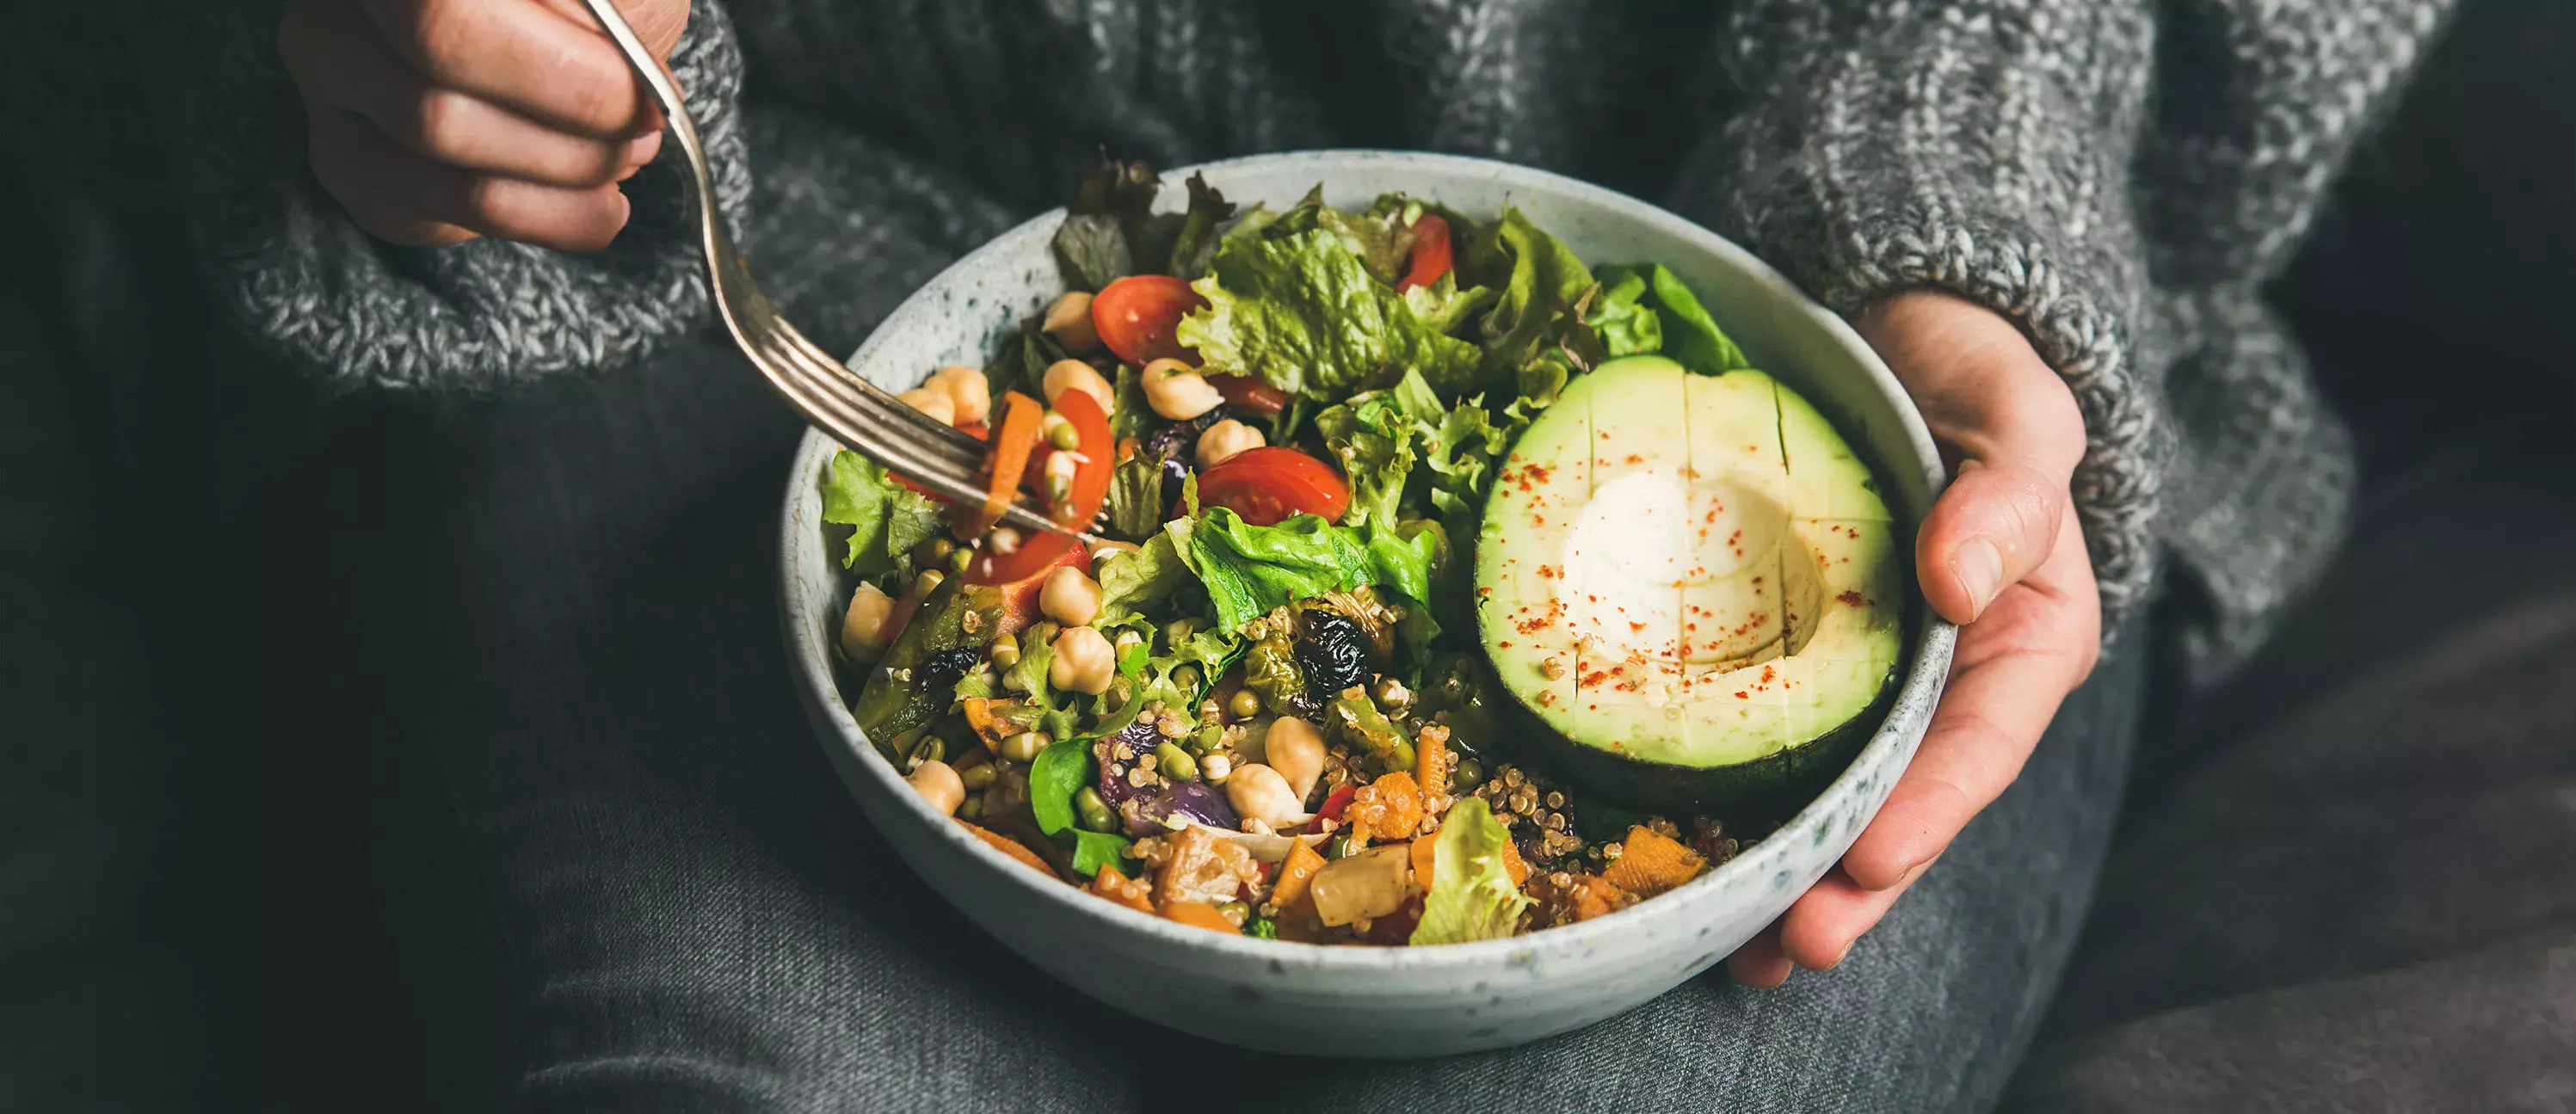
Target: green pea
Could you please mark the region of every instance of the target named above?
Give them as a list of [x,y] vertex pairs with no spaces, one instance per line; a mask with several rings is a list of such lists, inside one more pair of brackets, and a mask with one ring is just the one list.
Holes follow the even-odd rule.
[[1245,719],[1259,714],[1261,710],[1261,702],[1259,694],[1248,687],[1237,690],[1227,701],[1227,711],[1235,719]]
[[1215,749],[1223,742],[1224,728],[1214,724],[1206,724],[1195,732],[1188,747],[1195,752],[1203,754]]
[[984,802],[981,794],[970,794],[961,803],[955,815],[956,817],[970,822],[980,818]]
[[1199,772],[1197,762],[1181,747],[1167,740],[1156,747],[1154,753],[1158,760],[1160,771],[1172,779],[1185,781],[1196,780]]
[[1000,669],[1010,669],[1021,660],[1021,654],[1015,638],[1006,636],[995,640],[988,647],[987,656],[992,665]]
[[1173,669],[1170,676],[1175,687],[1185,692],[1195,692],[1202,680],[1202,672],[1196,664],[1183,664]]
[[972,562],[974,554],[972,550],[960,547],[949,553],[943,563],[946,570],[953,575],[963,575]]
[[957,548],[948,538],[934,536],[919,543],[912,549],[911,556],[916,567],[925,568],[940,567]]
[[1023,763],[1032,762],[1052,741],[1045,733],[1036,731],[1024,731],[1005,738],[1000,747],[1001,756],[1007,760]]
[[1485,781],[1485,773],[1480,763],[1471,758],[1460,758],[1452,772],[1452,784],[1455,791],[1468,792]]
[[1112,830],[1116,823],[1116,818],[1096,789],[1086,786],[1074,793],[1074,803],[1082,826],[1090,831],[1105,832]]
[[968,790],[980,790],[988,787],[996,781],[998,772],[993,762],[983,762],[970,767],[960,773],[961,782]]
[[919,574],[915,582],[916,595],[926,597],[944,582],[946,576],[937,569],[926,569]]
[[1079,448],[1079,432],[1070,421],[1057,412],[1049,410],[1041,423],[1049,443],[1056,449],[1070,451]]

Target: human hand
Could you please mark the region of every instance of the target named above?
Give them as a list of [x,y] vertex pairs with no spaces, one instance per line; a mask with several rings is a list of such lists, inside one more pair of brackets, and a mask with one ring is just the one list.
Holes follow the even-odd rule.
[[[276,45],[307,109],[309,165],[322,186],[371,234],[401,245],[446,245],[485,235],[569,251],[597,251],[623,227],[630,209],[617,184],[653,158],[661,145],[660,114],[581,0],[289,0]],[[668,57],[690,17],[688,0],[618,0],[618,8],[657,58]]]
[[1982,307],[1948,294],[1918,291],[1896,295],[1867,309],[1854,323],[1917,403],[1954,476],[1917,535],[1918,580],[1933,610],[1962,626],[1945,694],[1909,767],[1836,870],[1799,898],[1782,918],[1727,959],[1732,976],[1752,986],[1777,986],[1798,966],[1821,971],[1835,966],[1975,815],[2011,783],[2065,696],[2090,673],[2099,650],[2100,614],[2096,582],[2070,500],[2069,477],[2085,449],[2085,429],[2073,395],[2012,324]]

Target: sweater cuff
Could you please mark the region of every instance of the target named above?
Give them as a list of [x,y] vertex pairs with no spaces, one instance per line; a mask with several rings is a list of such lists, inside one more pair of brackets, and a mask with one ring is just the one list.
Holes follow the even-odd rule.
[[[684,159],[672,148],[622,185],[632,205],[629,223],[608,248],[578,256],[487,238],[435,249],[391,245],[365,234],[299,166],[290,184],[269,193],[274,207],[213,253],[233,310],[252,336],[304,370],[342,387],[484,390],[561,374],[589,372],[634,363],[705,321],[708,313],[691,191]],[[669,60],[709,156],[720,206],[737,227],[751,191],[739,107],[742,67],[734,35],[720,5],[699,5]]]
[[1740,241],[1832,309],[1846,315],[1907,288],[1937,288],[1973,300],[2014,321],[2072,389],[2086,423],[2088,450],[2073,477],[2072,492],[2100,585],[2107,631],[2145,603],[2157,574],[2159,489],[2172,438],[2159,399],[2154,323],[2144,316],[2146,252],[2123,187],[2142,105],[2147,59],[2113,6],[2066,8],[2070,29],[2088,28],[2080,78],[2039,65],[2015,52],[2029,42],[1994,37],[1987,22],[1940,18],[1918,27],[1897,8],[1856,8],[1853,18],[1890,23],[1848,36],[1855,50],[1803,53],[1787,48],[1795,36],[1765,37],[1771,21],[1809,19],[1808,9],[1755,6],[1762,16],[1739,25],[1732,68],[1758,92],[1717,139],[1695,153],[1676,202],[1680,211]]

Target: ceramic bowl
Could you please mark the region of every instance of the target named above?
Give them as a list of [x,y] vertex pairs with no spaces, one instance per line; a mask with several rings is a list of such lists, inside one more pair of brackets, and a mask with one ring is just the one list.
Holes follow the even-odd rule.
[[[1506,940],[1424,948],[1327,947],[1226,936],[1137,913],[1043,876],[991,849],[927,806],[871,747],[836,693],[829,650],[849,588],[827,548],[817,488],[835,444],[809,431],[789,479],[781,525],[782,623],[801,699],[839,774],[896,851],[940,893],[1013,951],[1097,999],[1145,1019],[1259,1049],[1316,1055],[1412,1058],[1507,1046],[1579,1028],[1635,1007],[1711,966],[1774,919],[1835,863],[1882,802],[1919,743],[1948,669],[1955,630],[1916,611],[1902,684],[1884,723],[1842,777],[1778,831],[1689,885],[1611,916]],[[1506,163],[1420,153],[1321,151],[1251,157],[1171,172],[1175,184],[1197,168],[1230,199],[1286,207],[1320,181],[1331,204],[1362,205],[1384,191],[1404,191],[1483,217],[1515,204],[1591,263],[1656,260],[1683,276],[1755,362],[1812,399],[1871,463],[1901,517],[1919,522],[1943,476],[1926,428],[1888,370],[1846,325],[1744,249],[1676,215],[1604,188]],[[895,310],[849,361],[858,372],[893,389],[909,388],[941,364],[983,365],[997,340],[1063,290],[1048,244],[1062,212],[1031,220],[956,262]]]

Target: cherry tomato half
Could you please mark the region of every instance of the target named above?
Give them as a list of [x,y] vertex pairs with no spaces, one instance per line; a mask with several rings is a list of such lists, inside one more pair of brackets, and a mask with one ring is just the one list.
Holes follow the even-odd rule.
[[969,584],[997,584],[1002,594],[1002,606],[994,636],[1015,634],[1035,621],[1039,614],[1039,600],[1044,581],[1059,567],[1073,567],[1089,573],[1090,563],[1087,547],[1075,543],[1066,547],[1051,560],[1031,572],[1009,581],[995,581],[983,579],[993,572],[993,564],[980,558],[969,566],[967,577]]
[[1336,522],[1348,508],[1350,497],[1347,485],[1331,466],[1294,448],[1266,446],[1243,451],[1202,472],[1197,483],[1202,505],[1227,507],[1253,525],[1272,525],[1300,513],[1312,513]]
[[[1096,516],[1105,500],[1114,464],[1115,442],[1104,411],[1088,393],[1070,390],[1058,395],[1055,408],[1076,430],[1075,467],[1067,503],[1055,520],[1078,532]],[[1077,537],[1061,533],[1042,533],[1024,537],[1019,545],[1009,553],[994,552],[988,542],[968,570],[971,583],[1004,584],[1021,581],[1052,570],[1070,550],[1079,548]],[[1049,448],[1035,456],[1044,457],[1069,451]]]
[[1266,416],[1275,415],[1285,410],[1289,402],[1287,394],[1252,376],[1224,373],[1205,375],[1208,383],[1216,389],[1229,407]]
[[1196,363],[1195,353],[1177,343],[1174,330],[1183,316],[1207,304],[1185,281],[1167,275],[1136,275],[1114,281],[1096,294],[1091,305],[1095,329],[1102,342],[1127,364],[1140,367],[1155,359],[1174,357]]
[[1415,238],[1411,251],[1408,272],[1396,285],[1399,292],[1432,284],[1451,269],[1453,253],[1450,230],[1444,218],[1427,213],[1417,219],[1413,227]]

